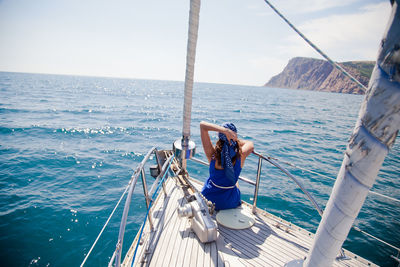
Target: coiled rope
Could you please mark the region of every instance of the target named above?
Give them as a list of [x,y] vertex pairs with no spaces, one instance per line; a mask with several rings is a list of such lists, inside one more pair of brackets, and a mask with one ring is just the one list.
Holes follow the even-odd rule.
[[303,34],[281,13],[267,0],[264,0],[283,20],[301,37],[314,49],[331,64],[335,67],[354,82],[365,92],[367,91],[367,88],[360,82],[343,68],[326,55],[326,54],[313,43]]

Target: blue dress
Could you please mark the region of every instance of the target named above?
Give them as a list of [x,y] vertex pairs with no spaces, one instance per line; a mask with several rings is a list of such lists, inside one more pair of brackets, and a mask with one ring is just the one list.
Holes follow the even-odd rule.
[[223,169],[221,170],[215,168],[215,159],[211,160],[209,169],[210,177],[206,181],[204,185],[202,190],[202,194],[209,200],[215,204],[215,209],[218,210],[228,209],[235,208],[241,205],[240,190],[236,187],[236,183],[240,174],[241,170],[241,162],[239,157],[234,166],[235,182],[233,185],[225,176],[225,172]]

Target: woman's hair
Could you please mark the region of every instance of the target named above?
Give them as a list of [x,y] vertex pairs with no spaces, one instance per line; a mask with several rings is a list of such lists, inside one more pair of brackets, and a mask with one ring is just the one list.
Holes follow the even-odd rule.
[[[218,139],[218,140],[215,147],[214,157],[219,165],[221,166],[221,153],[224,142],[220,139]],[[239,142],[236,142],[236,146],[235,148],[236,154],[232,159],[232,163],[235,164],[237,157],[241,158],[242,151],[240,145],[239,147]]]

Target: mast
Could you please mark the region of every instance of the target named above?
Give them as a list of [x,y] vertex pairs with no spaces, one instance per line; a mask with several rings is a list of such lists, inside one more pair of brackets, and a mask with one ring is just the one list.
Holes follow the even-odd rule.
[[188,37],[185,80],[184,89],[183,123],[182,134],[182,139],[175,141],[173,146],[176,156],[181,159],[181,165],[184,170],[186,170],[186,160],[190,158],[194,155],[195,151],[195,145],[193,141],[190,141],[190,128],[191,118],[192,100],[192,96],[194,76],[194,69],[196,50],[197,41],[198,35],[199,19],[200,5],[200,0],[191,0],[190,3],[189,24]]
[[392,1],[392,13],[379,49],[377,61],[369,83],[369,87],[359,112],[359,116],[346,150],[343,161],[330,197],[319,226],[311,249],[305,261],[303,266],[331,266],[348,234],[365,200],[369,190],[373,185],[383,162],[390,149],[393,145],[400,129],[400,0]]

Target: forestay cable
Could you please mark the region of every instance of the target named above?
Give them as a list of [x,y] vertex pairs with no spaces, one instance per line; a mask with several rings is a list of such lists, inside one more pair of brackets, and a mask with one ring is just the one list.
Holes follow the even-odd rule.
[[285,17],[267,0],[263,0],[286,22],[296,33],[297,33],[313,48],[323,57],[330,63],[348,77],[360,87],[364,92],[368,89],[360,82],[343,68],[338,64],[331,59],[321,50],[314,44],[303,34]]

